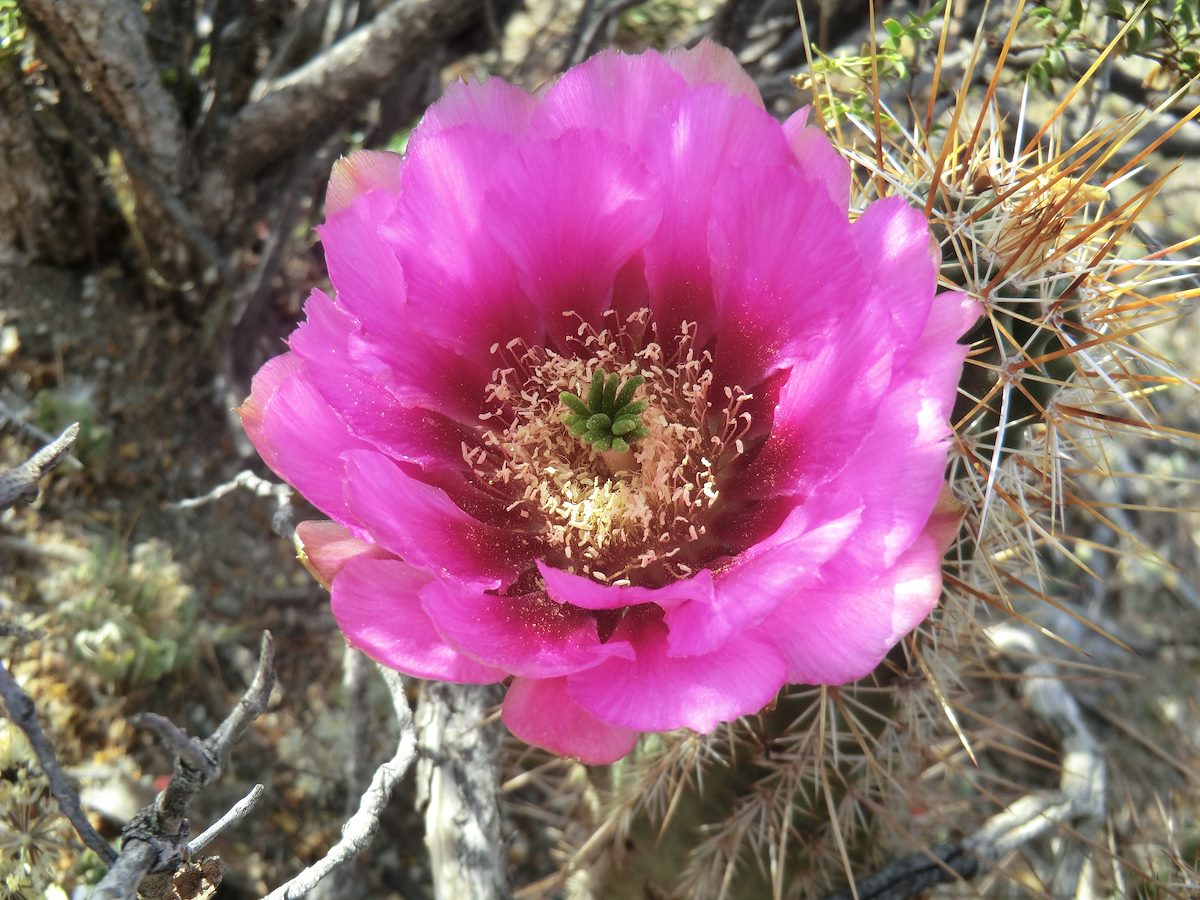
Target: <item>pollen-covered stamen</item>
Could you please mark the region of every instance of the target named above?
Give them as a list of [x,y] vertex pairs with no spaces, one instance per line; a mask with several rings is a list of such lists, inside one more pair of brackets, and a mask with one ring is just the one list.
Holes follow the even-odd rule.
[[[611,326],[600,331],[582,322],[571,343],[572,356],[515,341],[493,350],[502,360],[488,389],[482,446],[464,450],[464,459],[483,487],[510,498],[510,510],[541,526],[549,544],[561,555],[550,562],[608,583],[651,583],[689,574],[710,508],[719,501],[719,470],[743,451],[741,438],[749,428],[749,414],[742,409],[751,396],[736,387],[725,387],[724,403],[716,409],[708,397],[713,383],[710,353],[695,350],[696,323],[683,323],[670,351],[664,350],[648,310],[639,310],[621,322],[610,312]],[[588,384],[586,399],[576,391]]]

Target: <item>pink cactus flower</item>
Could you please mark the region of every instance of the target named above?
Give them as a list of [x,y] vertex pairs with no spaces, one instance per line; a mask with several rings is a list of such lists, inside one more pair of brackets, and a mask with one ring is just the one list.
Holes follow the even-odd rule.
[[686,52],[601,53],[532,96],[500,80],[452,85],[413,132],[406,154],[356,152],[334,168],[321,232],[335,297],[315,290],[286,353],[263,366],[240,415],[265,462],[333,521],[304,523],[297,531],[310,569],[331,588],[333,612],[349,641],[383,664],[418,677],[468,683],[510,682],[502,713],[512,733],[531,743],[589,763],[609,763],[630,752],[640,733],[686,728],[702,732],[766,707],[785,683],[838,684],[864,676],[931,611],[939,594],[947,528],[935,511],[948,455],[949,416],[966,348],[957,342],[978,314],[967,297],[936,291],[937,258],[924,217],[900,198],[881,199],[850,223],[848,166],[801,111],[781,124],[768,114],[752,81],[725,49],[706,43]]

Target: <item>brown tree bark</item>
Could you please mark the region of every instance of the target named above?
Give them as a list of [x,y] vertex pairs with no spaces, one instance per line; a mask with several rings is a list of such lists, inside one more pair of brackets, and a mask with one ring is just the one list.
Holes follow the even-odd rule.
[[[149,289],[170,294],[195,309],[210,308],[215,298],[226,321],[207,323],[217,332],[234,327],[246,305],[261,297],[262,269],[247,263],[263,229],[286,231],[294,225],[294,209],[317,197],[329,166],[369,107],[388,91],[410,99],[406,119],[415,117],[430,97],[396,88],[405,75],[429,84],[429,61],[442,59],[445,46],[482,23],[486,5],[470,0],[392,0],[347,34],[339,31],[354,19],[319,1],[294,10],[287,2],[240,7],[199,30],[191,4],[121,0],[21,0],[19,6],[39,75],[27,78],[11,57],[0,71],[0,111],[9,124],[0,134],[0,159],[15,176],[0,187],[0,258],[61,263],[79,262],[88,244],[79,231],[101,208],[120,212],[128,233],[121,245]],[[64,145],[108,178],[97,179],[98,197],[85,209],[69,178],[55,167],[65,156]],[[38,127],[30,110],[40,104],[61,130],[54,140]],[[275,254],[289,242],[267,241]],[[323,161],[324,172],[313,169],[314,155]],[[314,20],[314,8],[329,19]]]
[[11,265],[21,258],[42,259],[55,264],[71,264],[79,261],[85,253],[84,233],[77,212],[78,194],[65,168],[78,153],[65,136],[48,134],[39,123],[33,99],[23,85],[16,59],[0,59],[0,166],[0,243],[0,265]]

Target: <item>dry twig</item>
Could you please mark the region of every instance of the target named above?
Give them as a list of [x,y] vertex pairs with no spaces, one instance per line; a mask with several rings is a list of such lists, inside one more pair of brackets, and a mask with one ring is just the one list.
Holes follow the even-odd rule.
[[116,860],[117,854],[112,848],[95,830],[83,812],[78,793],[58,762],[53,749],[37,717],[34,703],[16,682],[5,666],[0,665],[0,693],[3,697],[10,719],[27,737],[49,782],[51,792],[58,802],[64,816],[68,819],[83,842],[103,860],[110,864]]
[[252,810],[265,791],[263,784],[256,784],[249,793],[229,810],[217,821],[188,844],[188,856],[194,857],[203,851],[205,847],[231,825],[241,820]]
[[249,490],[257,497],[275,500],[276,508],[272,518],[272,527],[276,534],[291,542],[294,530],[292,501],[293,489],[287,484],[276,483],[260,477],[250,470],[243,470],[230,480],[197,497],[184,499],[172,504],[173,508],[183,510],[196,508],[219,499],[241,488]]
[[79,424],[75,423],[66,428],[57,438],[35,453],[25,463],[0,474],[0,510],[7,509],[22,501],[36,499],[38,492],[38,481],[46,473],[59,464],[69,451],[79,434]]
[[171,743],[177,754],[175,771],[171,781],[150,805],[142,809],[124,829],[121,854],[92,895],[92,900],[126,900],[135,896],[142,881],[148,874],[171,871],[185,858],[189,848],[186,809],[193,797],[204,787],[219,777],[227,764],[232,748],[249,726],[266,708],[275,680],[273,664],[274,642],[269,632],[264,631],[258,667],[253,680],[238,704],[206,741],[190,738],[161,716],[147,715],[140,717],[140,723],[154,729]]
[[392,699],[399,730],[398,747],[391,758],[377,769],[361,799],[358,809],[343,826],[341,839],[327,853],[324,857],[269,894],[264,900],[287,900],[303,896],[338,867],[356,857],[370,845],[378,828],[379,818],[390,799],[392,792],[408,770],[416,756],[416,744],[411,712],[401,676],[393,670],[379,667]]

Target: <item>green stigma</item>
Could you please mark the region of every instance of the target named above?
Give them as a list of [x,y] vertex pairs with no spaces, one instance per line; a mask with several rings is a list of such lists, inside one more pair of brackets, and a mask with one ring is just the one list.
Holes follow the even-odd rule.
[[633,395],[645,379],[640,376],[633,376],[621,384],[619,374],[608,375],[601,369],[597,369],[593,375],[586,403],[581,397],[567,391],[559,393],[560,400],[570,411],[562,420],[572,435],[578,437],[599,451],[628,451],[632,442],[647,436],[649,432],[641,418],[648,405],[644,400],[633,401]]

